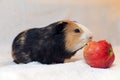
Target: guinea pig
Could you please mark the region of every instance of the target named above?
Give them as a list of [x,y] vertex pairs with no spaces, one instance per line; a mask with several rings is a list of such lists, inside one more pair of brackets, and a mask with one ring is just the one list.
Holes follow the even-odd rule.
[[14,62],[18,64],[21,63],[28,63],[34,61],[41,62],[39,63],[45,64],[60,63],[64,63],[64,60],[72,57],[76,52],[82,48],[90,41],[91,41],[92,37],[92,33],[84,26],[74,21],[68,20],[62,20],[57,22],[56,22],[49,25],[45,27],[39,28],[34,28],[24,31],[17,35],[13,41],[12,46],[12,56],[14,60]]

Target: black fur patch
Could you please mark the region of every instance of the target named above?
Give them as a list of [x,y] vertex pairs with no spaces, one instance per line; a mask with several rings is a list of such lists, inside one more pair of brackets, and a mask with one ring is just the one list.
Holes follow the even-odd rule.
[[[21,33],[14,39],[12,47],[14,59],[14,62],[19,63],[26,63],[34,61],[36,61],[40,62],[44,64],[59,63],[63,63],[66,58],[69,58],[75,53],[67,51],[65,48],[65,37],[64,33],[65,34],[63,30],[66,26],[69,23],[65,22],[57,22],[52,24],[51,24],[46,27],[42,28],[36,28],[28,30],[26,33],[24,32]],[[25,40],[24,45],[21,44],[19,39],[20,39],[22,34],[25,34]]]

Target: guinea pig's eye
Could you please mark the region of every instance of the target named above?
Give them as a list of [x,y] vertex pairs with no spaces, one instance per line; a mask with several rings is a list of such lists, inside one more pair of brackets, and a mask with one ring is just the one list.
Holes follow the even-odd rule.
[[74,32],[76,33],[80,33],[80,30],[79,29],[75,29]]

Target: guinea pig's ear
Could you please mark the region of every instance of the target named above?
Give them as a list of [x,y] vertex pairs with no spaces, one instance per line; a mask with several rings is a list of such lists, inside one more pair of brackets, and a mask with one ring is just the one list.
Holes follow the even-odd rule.
[[67,25],[68,23],[63,21],[59,21],[56,26],[56,30],[57,32],[61,32]]

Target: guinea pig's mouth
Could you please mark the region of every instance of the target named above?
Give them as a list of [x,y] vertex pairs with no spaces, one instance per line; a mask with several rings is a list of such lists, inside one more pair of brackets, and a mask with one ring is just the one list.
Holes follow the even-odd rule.
[[[82,46],[78,48],[74,51],[76,52],[80,50],[81,49],[83,49],[87,44],[88,46],[88,43],[92,41],[92,38],[87,41],[83,39],[82,41],[81,41],[83,45],[80,45]],[[79,44],[78,45],[79,47]]]
[[87,43],[80,48],[75,51],[76,52],[82,49],[87,45],[89,44]]
[[85,45],[80,48],[81,49],[85,47],[88,43],[85,44]]

